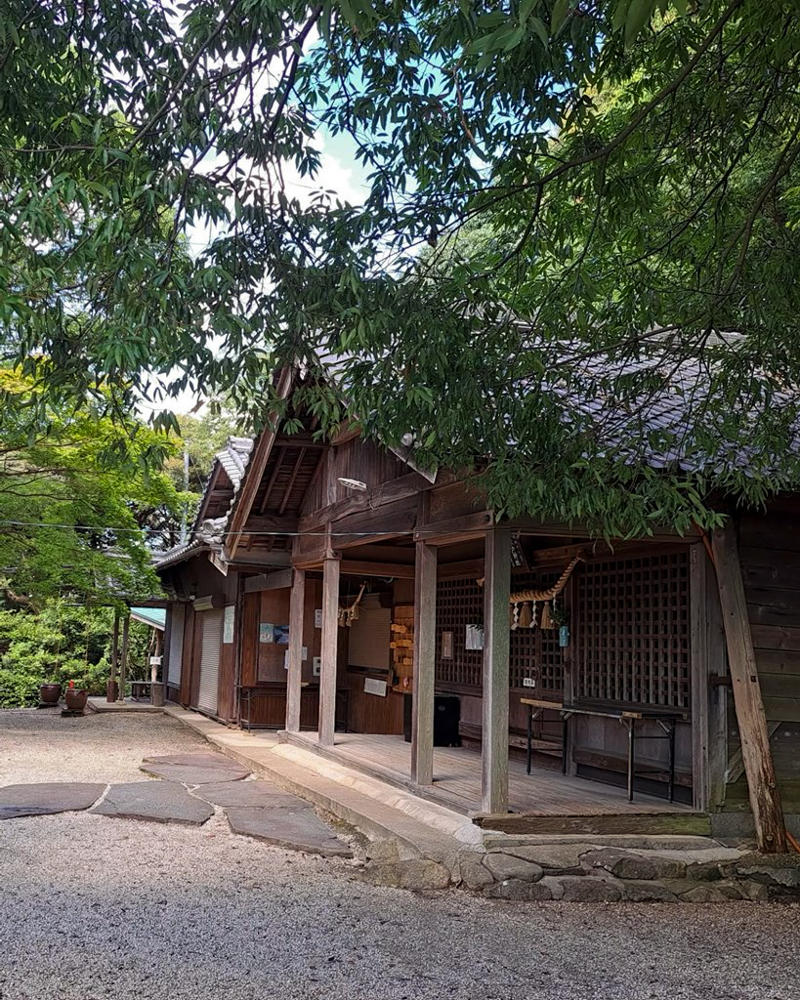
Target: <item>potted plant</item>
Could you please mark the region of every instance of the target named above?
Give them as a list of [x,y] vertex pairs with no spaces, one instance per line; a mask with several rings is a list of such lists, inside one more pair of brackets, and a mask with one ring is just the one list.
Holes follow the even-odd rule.
[[88,694],[85,689],[79,689],[75,687],[75,682],[70,680],[65,693],[65,697],[67,709],[74,711],[83,711],[87,702]]
[[47,706],[56,706],[59,702],[62,689],[60,683],[46,683],[41,685],[39,690],[40,704]]

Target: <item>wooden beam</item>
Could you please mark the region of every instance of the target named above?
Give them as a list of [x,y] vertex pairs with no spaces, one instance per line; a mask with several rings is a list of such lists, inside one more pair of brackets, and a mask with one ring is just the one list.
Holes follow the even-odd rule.
[[367,560],[355,560],[343,559],[341,563],[341,573],[347,575],[403,579],[415,579],[415,567],[406,563],[375,562]]
[[[727,784],[732,784],[739,780],[744,773],[744,763],[741,745],[730,757],[725,768],[725,780]],[[767,729],[770,740],[781,726],[781,722],[769,722]]]
[[410,537],[417,523],[417,504],[416,497],[412,496],[381,507],[342,518],[332,523],[333,540],[337,550],[403,536]]
[[[582,538],[593,539],[597,537],[585,526],[555,522],[544,522],[529,516],[521,516],[511,519],[502,521],[503,526],[520,531],[522,535]],[[699,533],[694,528],[690,528],[682,535],[676,531],[665,528],[655,528],[652,534],[641,541],[693,542],[699,539]]]
[[307,449],[322,450],[328,447],[328,443],[315,437],[310,433],[304,433],[302,432],[295,435],[277,435],[275,445],[277,446],[294,448],[299,447],[303,447]]
[[123,702],[124,698],[127,675],[129,640],[130,612],[123,618],[122,645],[119,669],[119,681],[117,701]]
[[279,515],[252,515],[245,524],[244,533],[274,532],[292,534],[296,532],[298,527],[298,519],[291,515],[278,516]]
[[286,720],[285,724],[287,732],[299,732],[300,728],[302,678],[302,664],[303,630],[305,614],[305,573],[301,570],[293,570],[293,579],[290,600],[289,642],[286,706]]
[[[267,425],[260,435],[249,463],[226,537],[225,547],[228,558],[233,559],[239,544],[242,529],[249,516],[278,432],[279,411],[275,409],[268,416]],[[294,382],[294,370],[290,367],[285,367],[282,371],[278,381],[277,394],[279,399],[284,400],[290,395]]]
[[502,528],[494,528],[486,533],[485,552],[483,685],[482,692],[483,717],[482,740],[482,809],[485,813],[498,814],[507,813],[508,807],[509,664],[510,636],[509,609],[511,557],[510,532]]
[[419,541],[416,545],[413,656],[412,699],[411,779],[419,785],[429,785],[433,783],[433,748],[435,677],[437,567],[437,548]]
[[713,529],[712,546],[727,646],[735,709],[740,735],[744,768],[747,778],[750,803],[753,814],[758,849],[763,853],[784,853],[787,848],[785,825],[769,737],[749,622],[735,530],[730,518],[723,527]]
[[481,536],[486,530],[492,526],[494,516],[492,511],[486,510],[450,519],[436,521],[419,528],[414,534],[414,541],[424,541],[432,545],[446,545]]
[[329,554],[323,561],[321,660],[320,677],[318,738],[321,745],[330,746],[334,745],[335,713],[337,678],[338,624],[340,568],[340,561],[337,556]]
[[292,586],[293,580],[293,572],[291,568],[287,568],[267,574],[262,574],[255,576],[244,578],[244,593],[252,593],[280,589],[286,589]]
[[329,521],[335,521],[354,514],[376,510],[396,501],[416,496],[420,491],[433,489],[432,485],[424,477],[417,473],[410,473],[375,487],[367,493],[354,494],[304,515],[300,520],[300,530],[312,530]]
[[257,572],[274,568],[286,567],[291,565],[291,557],[289,552],[281,551],[265,552],[260,559],[258,553],[251,551],[228,563],[229,570]]

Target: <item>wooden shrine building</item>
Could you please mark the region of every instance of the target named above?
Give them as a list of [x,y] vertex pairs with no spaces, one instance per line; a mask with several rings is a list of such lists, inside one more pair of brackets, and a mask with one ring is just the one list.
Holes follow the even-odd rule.
[[577,526],[522,519],[497,521],[476,483],[445,470],[426,476],[401,455],[346,430],[332,441],[319,441],[310,415],[291,407],[300,374],[285,370],[278,387],[301,431],[286,435],[274,416],[257,440],[232,439],[215,463],[190,540],[161,558],[157,567],[169,600],[166,647],[167,698],[231,725],[276,728],[290,740],[466,813],[497,829],[548,832],[694,832],[747,833],[753,823],[762,850],[785,849],[784,812],[791,828],[800,807],[800,497],[782,497],[766,512],[733,511],[724,529],[681,537],[666,530],[645,539],[605,545]]

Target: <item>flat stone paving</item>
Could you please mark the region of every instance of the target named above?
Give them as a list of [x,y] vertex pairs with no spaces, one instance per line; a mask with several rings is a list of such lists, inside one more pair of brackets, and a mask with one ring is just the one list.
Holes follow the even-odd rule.
[[145,758],[140,770],[156,777],[189,785],[209,784],[221,781],[238,781],[246,778],[252,773],[240,765],[219,754],[209,753],[197,753]]
[[156,781],[142,781],[111,786],[103,800],[91,811],[96,814],[117,818],[133,819],[165,823],[204,824],[215,812],[211,805],[192,796],[187,790],[172,783]]
[[327,856],[352,857],[352,852],[317,815],[310,804],[262,780],[246,781],[251,772],[224,756],[210,751],[146,757],[139,770],[165,780],[148,780],[110,784],[71,782],[51,782],[12,785],[0,789],[0,819],[51,814],[66,811],[92,809],[93,814],[111,818],[201,826],[215,814],[215,806],[223,808],[232,833],[253,837],[284,848]]
[[227,808],[226,813],[231,830],[235,833],[257,838],[273,845],[331,857],[352,857],[352,851],[332,833],[330,828],[318,818],[310,806],[298,800],[298,808],[294,809],[243,808]]
[[103,793],[106,786],[102,784],[77,782],[44,782],[29,784],[15,784],[0,788],[0,819],[10,819],[25,816],[50,815],[62,812],[84,810],[92,806]]
[[305,803],[296,796],[286,792],[266,780],[254,780],[250,781],[222,781],[200,785],[195,790],[193,794],[215,805],[222,807],[267,808],[272,809],[296,809]]

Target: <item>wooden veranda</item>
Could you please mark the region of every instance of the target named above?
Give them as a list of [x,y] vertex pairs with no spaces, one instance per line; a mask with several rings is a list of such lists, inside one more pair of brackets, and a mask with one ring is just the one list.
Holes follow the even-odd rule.
[[402,736],[336,732],[333,746],[322,745],[316,733],[295,733],[290,736],[291,742],[457,811],[474,817],[477,823],[508,832],[531,833],[678,833],[708,834],[708,818],[685,805],[638,793],[634,802],[629,802],[624,788],[561,774],[559,770],[537,767],[528,775],[523,761],[509,760],[509,811],[508,816],[487,818],[482,812],[481,755],[462,748],[436,747],[433,751],[433,777],[430,785],[420,786],[411,780],[412,747]]

